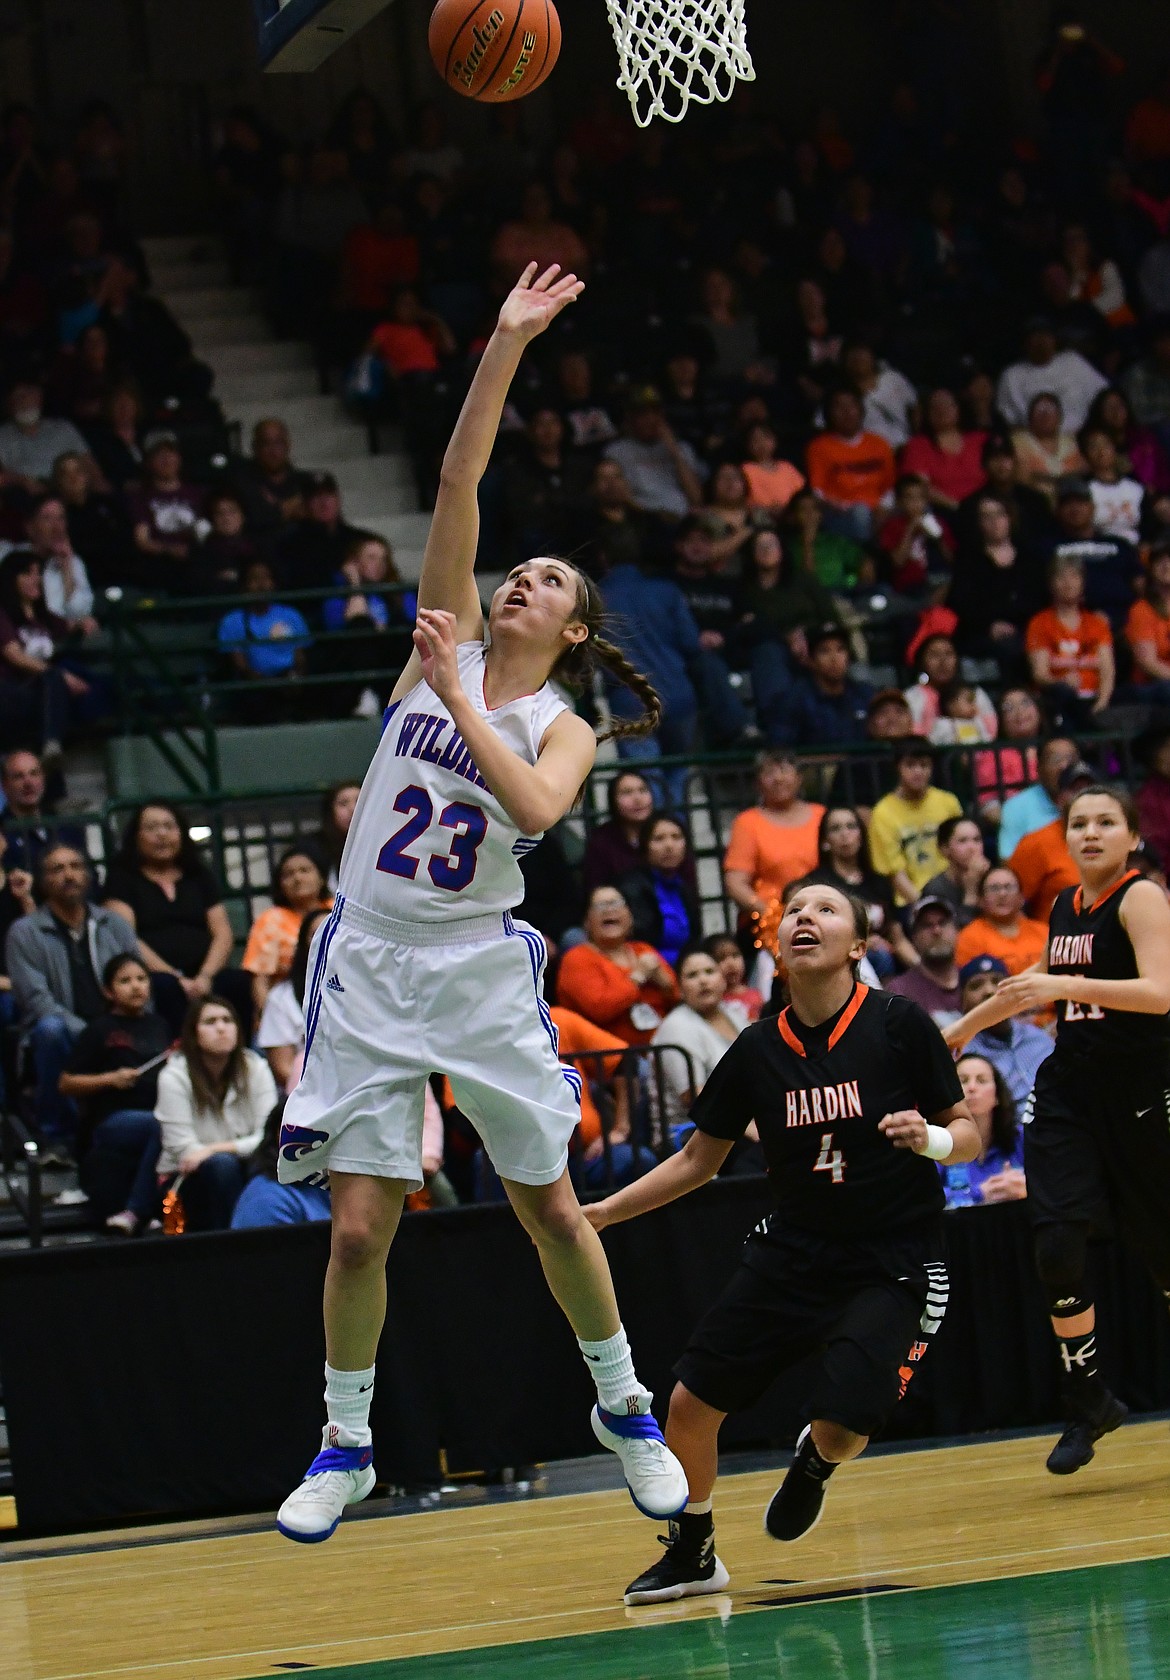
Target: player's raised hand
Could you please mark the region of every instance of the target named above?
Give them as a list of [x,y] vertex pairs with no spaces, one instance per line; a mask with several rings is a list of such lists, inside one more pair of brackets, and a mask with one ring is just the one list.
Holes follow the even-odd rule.
[[537,265],[534,261],[528,265],[501,308],[497,330],[527,343],[545,330],[562,310],[579,297],[585,284],[573,273],[563,274],[559,266],[554,264],[538,276]]
[[911,1109],[888,1113],[879,1124],[879,1129],[896,1148],[912,1150],[919,1153],[926,1148],[929,1138],[927,1122],[921,1114]]
[[412,640],[421,661],[424,679],[440,699],[446,704],[461,690],[458,671],[456,632],[456,615],[447,611],[419,608]]

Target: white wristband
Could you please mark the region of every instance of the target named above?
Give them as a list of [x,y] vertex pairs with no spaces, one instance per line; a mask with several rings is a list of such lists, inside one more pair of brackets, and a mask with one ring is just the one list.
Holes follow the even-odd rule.
[[928,1123],[926,1146],[915,1152],[922,1156],[940,1162],[950,1157],[954,1147],[954,1137],[949,1129]]

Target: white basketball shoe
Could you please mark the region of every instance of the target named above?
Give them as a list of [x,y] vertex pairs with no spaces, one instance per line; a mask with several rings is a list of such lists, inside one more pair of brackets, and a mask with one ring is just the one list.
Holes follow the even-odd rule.
[[302,1543],[319,1543],[329,1538],[337,1528],[346,1507],[364,1499],[374,1487],[376,1478],[372,1463],[372,1444],[359,1445],[352,1433],[337,1425],[327,1425],[323,1433],[322,1450],[312,1462],[303,1481],[282,1504],[277,1514],[276,1528],[289,1539]]

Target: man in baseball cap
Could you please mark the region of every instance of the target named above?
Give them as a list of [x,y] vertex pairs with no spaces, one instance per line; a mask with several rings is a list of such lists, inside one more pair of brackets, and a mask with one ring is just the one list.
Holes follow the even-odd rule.
[[958,1019],[962,1011],[959,976],[955,955],[958,928],[954,909],[948,901],[935,895],[924,895],[909,908],[906,915],[910,940],[919,958],[919,965],[886,983],[885,990],[910,998],[927,1011],[939,1026],[945,1026]]
[[[974,1036],[967,1047],[967,1053],[981,1055],[1000,1072],[1019,1110],[1023,1107],[1034,1086],[1037,1069],[1055,1047],[1051,1035],[1025,1019],[1010,1018]],[[967,1013],[992,996],[1008,973],[1006,965],[998,958],[985,954],[971,958],[958,972],[963,1013]]]

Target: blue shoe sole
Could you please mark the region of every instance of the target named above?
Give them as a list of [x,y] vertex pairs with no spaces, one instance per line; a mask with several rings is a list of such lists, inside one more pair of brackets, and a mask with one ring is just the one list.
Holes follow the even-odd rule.
[[324,1542],[333,1535],[340,1523],[340,1516],[326,1531],[310,1534],[294,1531],[286,1527],[277,1521],[275,1525],[279,1533],[294,1542],[305,1544],[315,1544]]
[[667,1521],[680,1515],[686,1508],[686,1500],[674,1510],[666,1513],[655,1512],[650,1510],[640,1503],[627,1483],[627,1490],[633,1503],[640,1514],[654,1521]]

